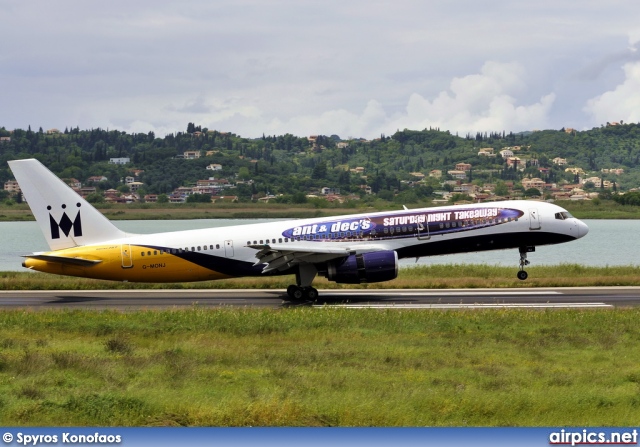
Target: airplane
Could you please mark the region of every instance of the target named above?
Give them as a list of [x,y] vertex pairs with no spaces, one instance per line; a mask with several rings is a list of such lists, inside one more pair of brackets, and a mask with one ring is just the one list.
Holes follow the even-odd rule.
[[523,267],[529,264],[526,256],[538,246],[562,243],[579,239],[588,233],[588,226],[559,206],[544,202],[519,200],[388,211],[193,230],[147,234],[132,234],[122,231],[36,159],[10,160],[9,165],[51,250],[26,255],[22,266],[32,270],[62,275],[130,282],[187,282],[249,276],[295,275],[295,282],[286,289],[290,300],[316,300],[319,292],[311,285],[317,274],[344,285],[387,281],[398,277],[398,259],[482,251],[518,248],[520,255],[518,278],[523,281],[529,276]]

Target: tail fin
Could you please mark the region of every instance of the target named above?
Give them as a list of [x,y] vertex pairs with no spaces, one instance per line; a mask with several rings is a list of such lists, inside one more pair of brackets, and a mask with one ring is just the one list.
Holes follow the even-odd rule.
[[99,243],[126,237],[126,233],[114,226],[108,219],[61,180],[36,159],[8,161],[9,165],[22,191],[51,250],[56,250],[78,246]]

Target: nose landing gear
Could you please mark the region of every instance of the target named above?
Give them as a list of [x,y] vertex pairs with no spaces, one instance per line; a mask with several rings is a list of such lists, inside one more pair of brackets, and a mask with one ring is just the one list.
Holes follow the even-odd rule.
[[523,268],[531,263],[527,259],[527,253],[536,251],[534,246],[527,246],[519,248],[520,258],[519,267],[520,269],[517,274],[517,279],[525,281],[528,277],[528,273]]

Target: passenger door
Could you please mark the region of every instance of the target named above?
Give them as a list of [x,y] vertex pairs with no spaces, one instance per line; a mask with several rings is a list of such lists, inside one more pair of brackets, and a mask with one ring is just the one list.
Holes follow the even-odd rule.
[[417,238],[420,240],[426,240],[430,239],[430,236],[428,223],[424,222],[426,223],[418,223],[417,226]]
[[234,252],[233,241],[231,240],[225,240],[224,242],[225,252],[225,256],[228,257],[232,257],[234,256]]
[[130,244],[122,244],[121,247],[121,252],[122,268],[131,268],[133,267],[133,263]]
[[541,228],[541,224],[539,214],[537,208],[530,208],[529,210],[529,214],[530,230],[540,230]]

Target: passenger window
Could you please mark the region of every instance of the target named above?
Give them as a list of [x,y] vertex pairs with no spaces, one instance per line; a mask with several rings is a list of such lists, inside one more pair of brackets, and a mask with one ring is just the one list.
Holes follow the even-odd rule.
[[143,252],[141,252],[141,256],[145,256],[145,253]]

